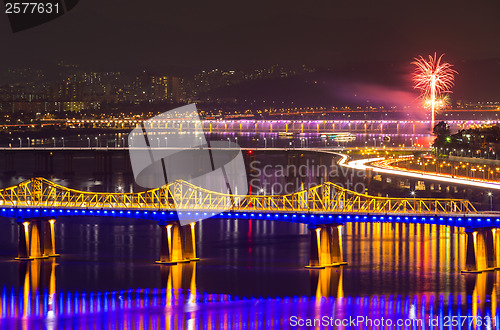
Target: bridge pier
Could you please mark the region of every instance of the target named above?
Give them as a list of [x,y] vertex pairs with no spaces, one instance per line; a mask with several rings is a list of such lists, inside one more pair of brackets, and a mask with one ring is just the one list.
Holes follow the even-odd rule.
[[305,268],[320,269],[327,267],[332,267],[346,265],[347,263],[343,261],[342,239],[341,232],[342,225],[336,224],[327,224],[311,227],[309,228],[310,234],[310,257],[309,264]]
[[22,219],[17,220],[19,227],[18,256],[15,260],[28,260],[45,258],[59,256],[59,255],[55,253],[55,246],[54,227],[55,219],[41,218],[35,218],[30,220]]
[[48,221],[44,221],[44,254],[50,257],[55,257],[60,255],[55,253],[55,219],[49,219]]
[[19,226],[18,231],[19,231],[18,252],[18,257],[15,259],[22,260],[29,260],[33,258],[29,258],[29,239],[28,241],[29,233],[29,222],[24,222],[18,221],[20,222],[17,222]]
[[468,228],[466,230],[467,239],[466,262],[465,269],[461,271],[464,273],[480,273],[486,271],[491,271],[500,268],[498,264],[494,242],[494,231],[497,229],[489,228],[482,228],[478,229]]
[[190,260],[191,261],[197,261],[201,259],[197,257],[196,252],[196,243],[195,230],[194,230],[196,223],[195,224],[194,222],[189,224],[189,226],[185,226],[183,231],[184,233],[184,257]]
[[169,222],[168,224],[160,223],[159,225],[161,229],[161,237],[160,260],[156,261],[156,263],[163,264],[174,264],[200,260],[196,257],[195,235],[195,230],[194,232],[195,223],[182,227],[179,222]]

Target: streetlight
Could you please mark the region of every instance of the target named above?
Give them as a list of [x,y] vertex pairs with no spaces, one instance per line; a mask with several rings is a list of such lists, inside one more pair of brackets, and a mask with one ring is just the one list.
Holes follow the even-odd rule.
[[91,138],[87,137],[88,143],[88,148],[92,147],[90,145],[90,139]]
[[56,147],[56,141],[54,137],[52,137],[53,142],[53,146]]
[[19,146],[21,149],[22,145],[21,138],[18,138],[19,142]]
[[27,139],[28,143],[28,147],[30,147],[30,138],[28,137]]
[[65,146],[64,137],[62,137],[62,143],[64,149]]
[[95,137],[96,143],[96,147],[98,147],[98,139],[99,138]]
[[411,191],[410,194],[412,196],[413,200],[414,208],[415,206],[415,202],[416,192],[415,191]]

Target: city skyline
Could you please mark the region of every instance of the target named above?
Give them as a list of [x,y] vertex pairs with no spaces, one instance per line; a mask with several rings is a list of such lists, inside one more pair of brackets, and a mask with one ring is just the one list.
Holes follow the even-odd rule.
[[[10,68],[0,73],[4,81],[0,85],[0,102],[28,102],[19,109],[40,108],[37,112],[64,111],[79,111],[90,114],[107,104],[128,104],[132,105],[161,103],[184,104],[194,102],[204,104],[204,109],[213,110],[233,106],[237,110],[251,109],[313,107],[364,109],[408,109],[421,107],[418,94],[412,86],[409,62],[397,64],[385,63],[378,66],[369,65],[342,69],[325,69],[303,66],[292,67],[277,64],[267,67],[243,70],[202,70],[190,75],[175,75],[170,72],[140,71],[136,72],[92,70],[75,64],[60,62],[57,66],[57,74],[38,68]],[[485,82],[499,74],[500,60],[490,60],[477,62],[457,63],[456,66],[460,73],[457,77],[457,83],[447,102],[447,109],[474,109],[478,106],[497,104],[498,100],[497,93],[499,82],[489,84]],[[53,104],[47,106],[46,102],[66,102],[68,106]],[[3,109],[14,109],[8,104],[4,104]],[[43,102],[37,106],[34,102]]]

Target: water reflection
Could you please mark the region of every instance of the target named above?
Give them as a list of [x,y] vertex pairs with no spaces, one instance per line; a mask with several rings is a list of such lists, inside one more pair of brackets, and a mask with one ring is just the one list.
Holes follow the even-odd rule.
[[[187,271],[192,278],[196,271],[196,263],[170,267],[162,267],[162,272],[169,268],[164,274],[168,279],[166,283],[169,288],[157,289],[141,289],[116,292],[60,292],[56,295],[46,291],[33,295],[26,291],[17,297],[13,291],[8,298],[5,288],[1,299],[2,317],[0,325],[31,328],[85,327],[91,322],[97,328],[110,329],[121,328],[159,329],[205,329],[288,328],[292,326],[312,324],[314,329],[332,328],[337,329],[437,329],[449,328],[472,329],[486,329],[499,328],[496,319],[498,314],[497,299],[498,273],[489,273],[474,277],[473,292],[464,296],[422,294],[401,296],[402,295],[342,296],[342,268],[322,270],[311,276],[311,282],[317,281],[315,297],[252,298],[248,299],[224,294],[213,294],[201,293],[196,290],[195,281],[190,281],[191,289],[181,288],[185,277],[182,273]],[[445,326],[447,322],[451,324],[453,315],[466,320],[463,326]],[[48,303],[55,296],[54,307]],[[351,322],[349,317],[354,318],[356,323]],[[477,326],[470,320],[476,320]]]
[[[303,269],[308,257],[307,228],[299,224],[237,220],[213,220],[201,222],[198,231],[201,261],[170,266],[153,264],[159,247],[153,242],[157,234],[155,225],[121,223],[114,226],[107,223],[77,224],[61,218],[55,235],[72,254],[62,253],[62,257],[24,262],[0,261],[4,274],[18,274],[14,281],[2,277],[3,288],[0,303],[0,327],[50,328],[85,327],[91,322],[98,328],[132,328],[213,329],[291,327],[293,315],[303,319],[321,319],[324,315],[340,321],[355,315],[373,319],[402,320],[424,320],[425,326],[405,327],[409,329],[443,329],[448,316],[496,317],[498,313],[498,286],[500,272],[461,275],[465,261],[465,234],[462,229],[424,224],[347,224],[344,231],[345,253],[349,266],[316,270]],[[387,326],[334,326],[330,328],[343,329],[392,329]],[[1,242],[11,242],[2,238],[9,235],[11,230],[0,230]],[[432,327],[429,322],[438,318],[441,327]],[[495,242],[499,242],[499,234],[496,230]],[[116,274],[115,267],[123,274]]]
[[180,299],[184,288],[188,294],[186,301],[187,304],[191,303],[192,304],[196,303],[197,288],[196,285],[196,262],[191,262],[189,263],[180,263],[170,266],[162,265],[160,270],[161,274],[161,281],[162,285],[166,290],[166,306],[172,306],[176,301]]
[[321,301],[321,296],[326,298],[330,297],[341,298],[344,296],[343,289],[343,271],[344,265],[339,267],[331,267],[323,269],[314,270],[310,270],[311,291],[313,294],[315,291],[315,296],[318,301]]

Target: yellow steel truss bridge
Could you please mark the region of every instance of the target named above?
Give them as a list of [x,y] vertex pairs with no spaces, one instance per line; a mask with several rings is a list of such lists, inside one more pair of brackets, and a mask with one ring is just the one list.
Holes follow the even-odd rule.
[[71,189],[57,184],[43,178],[33,178],[11,187],[0,189],[0,206],[27,207],[106,209],[140,209],[163,210],[224,210],[247,211],[288,212],[332,212],[360,213],[461,214],[478,213],[469,200],[461,199],[399,198],[391,198],[372,196],[352,191],[330,182],[286,195],[229,195],[206,190],[183,181],[178,181],[159,188],[137,193],[110,193],[88,192]]

